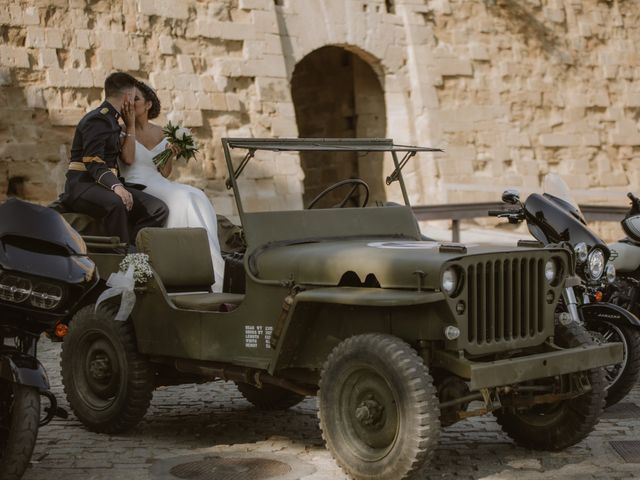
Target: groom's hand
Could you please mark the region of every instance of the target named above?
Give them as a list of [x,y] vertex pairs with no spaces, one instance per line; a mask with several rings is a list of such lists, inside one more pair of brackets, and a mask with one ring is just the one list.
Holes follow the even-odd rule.
[[116,185],[113,190],[115,194],[119,196],[123,202],[127,211],[131,210],[133,206],[133,198],[130,192],[129,192],[121,185]]

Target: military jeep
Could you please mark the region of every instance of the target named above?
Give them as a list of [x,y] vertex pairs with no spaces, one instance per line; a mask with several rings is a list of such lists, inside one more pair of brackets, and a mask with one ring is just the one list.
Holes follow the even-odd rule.
[[[492,413],[513,441],[528,448],[559,450],[581,441],[595,428],[606,399],[602,367],[622,360],[621,344],[594,345],[580,325],[560,321],[555,311],[565,279],[573,272],[573,252],[561,245],[542,248],[469,245],[424,240],[410,206],[401,168],[414,156],[433,149],[396,145],[391,140],[229,139],[222,140],[229,176],[226,184],[233,190],[247,245],[227,263],[224,293],[210,293],[212,267],[204,229],[144,229],[137,238],[137,250],[149,254],[153,277],[136,288],[137,300],[127,321],[115,321],[119,300],[86,306],[69,322],[61,357],[63,384],[71,407],[84,426],[96,432],[122,432],[134,426],[145,415],[155,386],[217,380],[234,381],[244,397],[260,409],[286,409],[308,397],[318,395],[320,427],[328,449],[345,472],[355,479],[402,479],[414,474],[435,450],[441,428],[471,416]],[[398,183],[406,205],[366,205],[368,185],[360,179],[347,179],[327,188],[310,203],[316,207],[333,192],[346,187],[344,198],[331,208],[309,208],[298,211],[247,212],[243,207],[238,177],[249,162],[261,153],[286,152],[359,152],[383,152],[395,166],[386,183]],[[88,243],[103,280],[116,271],[123,256],[109,251],[109,240],[92,237]],[[235,166],[232,149],[243,154]]]

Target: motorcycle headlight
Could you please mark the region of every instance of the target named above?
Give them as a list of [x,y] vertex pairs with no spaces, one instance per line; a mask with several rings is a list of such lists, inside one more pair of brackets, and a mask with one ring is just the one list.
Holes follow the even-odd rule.
[[604,271],[605,265],[604,253],[599,249],[595,249],[588,255],[587,266],[587,272],[591,279],[596,280],[600,279]]
[[554,284],[558,274],[558,267],[556,261],[553,259],[549,259],[546,263],[544,272],[546,280],[550,284]]
[[44,283],[39,283],[34,286],[31,295],[30,302],[34,307],[50,310],[56,308],[60,303],[63,297],[63,289],[59,286],[42,282]]
[[608,283],[612,283],[615,281],[616,275],[616,270],[614,265],[610,262],[608,262],[605,268],[605,273],[606,279]]
[[457,291],[459,279],[458,273],[454,267],[449,267],[443,272],[441,282],[441,287],[442,291],[448,295],[453,295]]
[[588,255],[588,249],[587,245],[583,242],[579,242],[574,248],[574,252],[575,252],[578,263],[583,263],[587,261]]
[[9,274],[0,276],[0,299],[6,301],[17,303],[22,303],[30,296],[32,288],[31,283],[29,279]]

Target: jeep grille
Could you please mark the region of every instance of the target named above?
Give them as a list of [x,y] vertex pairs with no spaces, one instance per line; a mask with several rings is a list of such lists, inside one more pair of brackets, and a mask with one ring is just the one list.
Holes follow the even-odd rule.
[[510,342],[514,340],[532,338],[542,333],[545,329],[544,321],[545,315],[545,296],[548,289],[544,275],[544,260],[537,254],[533,257],[520,256],[496,261],[484,261],[472,264],[467,267],[468,288],[467,293],[468,315],[468,343],[479,345],[503,341]]

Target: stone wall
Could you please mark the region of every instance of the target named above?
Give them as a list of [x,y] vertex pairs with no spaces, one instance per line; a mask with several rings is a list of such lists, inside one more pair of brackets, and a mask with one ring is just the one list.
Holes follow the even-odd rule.
[[[61,187],[74,125],[86,111],[100,103],[102,81],[112,70],[126,70],[156,87],[164,108],[161,124],[169,112],[194,131],[203,146],[199,161],[177,168],[173,178],[204,188],[220,213],[235,215],[232,199],[224,187],[225,166],[219,139],[225,136],[296,137],[299,130],[290,84],[297,65],[309,54],[328,45],[340,47],[357,56],[375,72],[383,91],[386,135],[399,141],[446,147],[446,153],[412,160],[405,171],[412,201],[422,204],[495,200],[506,186],[518,187],[525,192],[539,188],[541,176],[548,171],[560,172],[574,188],[579,201],[622,204],[627,189],[638,191],[640,166],[640,51],[640,9],[636,0],[97,0],[89,3],[79,0],[0,0],[0,199],[9,191],[41,203],[53,199]],[[297,155],[266,155],[250,164],[242,181],[246,209],[275,209],[301,205],[305,172]],[[387,192],[388,200],[398,200],[398,193]],[[384,158],[385,175],[390,169],[390,159]],[[355,91],[356,98],[363,103],[362,91]]]

